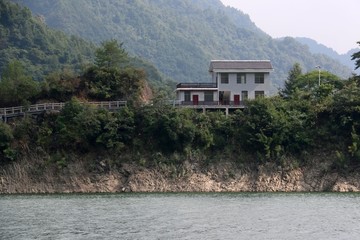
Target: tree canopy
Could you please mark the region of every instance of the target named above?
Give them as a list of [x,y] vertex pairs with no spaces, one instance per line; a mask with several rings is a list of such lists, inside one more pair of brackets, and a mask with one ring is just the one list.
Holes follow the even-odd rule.
[[33,81],[31,77],[25,74],[24,69],[22,65],[19,61],[10,62],[4,70],[1,77],[0,84],[0,105],[5,106],[13,106],[26,104],[30,98],[36,96],[39,92],[39,87],[37,82]]
[[[352,55],[352,60],[355,60],[355,67],[356,65],[355,69],[356,69],[360,68],[360,51],[355,53]],[[358,42],[357,42],[360,46],[360,41]]]
[[287,96],[291,95],[296,88],[295,86],[296,84],[297,78],[301,76],[302,74],[302,69],[299,63],[295,63],[291,70],[289,71],[287,79],[284,84],[284,87],[280,92],[282,95]]
[[123,47],[123,43],[119,44],[117,40],[108,40],[110,41],[106,41],[102,42],[101,47],[97,48],[95,52],[95,62],[98,67],[109,68],[119,68],[129,61],[128,54]]

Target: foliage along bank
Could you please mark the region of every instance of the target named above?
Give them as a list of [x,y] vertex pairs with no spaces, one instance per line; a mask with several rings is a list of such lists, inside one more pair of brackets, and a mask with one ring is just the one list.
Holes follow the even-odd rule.
[[[302,164],[303,156],[312,152],[328,152],[337,156],[333,168],[348,169],[358,165],[360,158],[360,108],[360,82],[358,76],[344,81],[329,73],[323,73],[324,77],[319,87],[316,72],[302,74],[300,70],[295,76],[289,77],[287,86],[279,96],[258,99],[248,102],[246,108],[226,117],[222,112],[208,112],[204,114],[192,109],[175,108],[160,101],[150,105],[132,104],[115,113],[102,109],[95,109],[72,98],[60,113],[46,114],[36,118],[29,117],[16,120],[10,124],[0,123],[0,156],[3,164],[16,160],[26,153],[26,149],[41,151],[49,156],[47,164],[54,164],[61,168],[66,167],[69,161],[76,161],[71,155],[96,154],[110,154],[115,156],[115,165],[124,161],[136,162],[140,164],[155,164],[159,161],[178,164],[185,160],[189,154],[200,153],[209,161],[226,158],[234,161],[245,162],[245,156],[250,156],[257,163],[269,161],[280,165],[285,164],[291,155],[297,160],[296,165]],[[96,88],[103,85],[94,85],[97,94],[103,98],[112,97],[114,88]],[[115,94],[125,94],[123,89]]]

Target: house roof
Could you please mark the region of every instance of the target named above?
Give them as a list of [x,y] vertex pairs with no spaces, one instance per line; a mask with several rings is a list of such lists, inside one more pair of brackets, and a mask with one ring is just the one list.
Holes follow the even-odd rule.
[[259,70],[262,69],[272,71],[273,69],[270,60],[212,60],[210,64],[209,72],[213,72],[215,68],[216,69],[255,69]]

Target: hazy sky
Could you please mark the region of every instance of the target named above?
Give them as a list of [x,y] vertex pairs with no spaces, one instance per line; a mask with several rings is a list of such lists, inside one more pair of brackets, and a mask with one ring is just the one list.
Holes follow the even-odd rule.
[[339,53],[344,53],[351,49],[360,46],[355,42],[360,41],[360,15],[358,15],[360,8],[360,0],[221,0],[225,5],[234,7],[249,15],[252,21],[261,29],[274,38],[287,36],[296,37],[306,37],[311,38],[333,49]]

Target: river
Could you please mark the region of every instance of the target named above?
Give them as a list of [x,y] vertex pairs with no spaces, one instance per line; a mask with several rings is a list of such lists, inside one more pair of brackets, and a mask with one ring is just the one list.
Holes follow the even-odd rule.
[[358,239],[360,235],[360,194],[322,193],[208,193],[132,194],[71,194],[49,195],[0,195],[0,239],[97,239],[271,239]]

